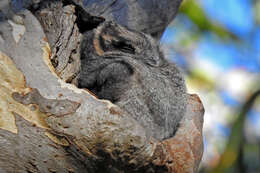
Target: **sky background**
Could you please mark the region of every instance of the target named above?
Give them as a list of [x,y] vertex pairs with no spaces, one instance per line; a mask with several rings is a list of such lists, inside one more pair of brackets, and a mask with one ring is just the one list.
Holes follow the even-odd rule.
[[[165,32],[161,41],[167,57],[181,66],[186,75],[186,80],[189,93],[197,93],[202,100],[206,111],[204,119],[204,137],[205,149],[202,163],[202,167],[212,167],[216,166],[225,148],[231,132],[231,126],[237,118],[242,105],[255,91],[260,89],[260,1],[256,0],[184,0],[178,15]],[[260,146],[260,99],[258,98],[248,114],[243,129],[247,144]],[[248,172],[256,172],[260,171],[258,166],[251,168],[247,168]],[[260,155],[251,157],[260,164]],[[256,152],[260,153],[259,146]]]

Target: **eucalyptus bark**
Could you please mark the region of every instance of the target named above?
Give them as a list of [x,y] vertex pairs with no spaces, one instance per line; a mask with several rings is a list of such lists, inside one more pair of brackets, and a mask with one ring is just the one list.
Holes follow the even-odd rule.
[[190,95],[188,108],[179,128],[174,137],[163,141],[158,141],[146,134],[144,128],[128,114],[107,100],[100,100],[84,89],[79,89],[73,85],[78,74],[80,65],[79,53],[82,33],[88,30],[92,30],[105,20],[113,20],[124,26],[150,34],[159,39],[166,27],[175,16],[181,0],[149,0],[131,1],[117,0],[75,1],[71,0],[57,1],[44,1],[22,0],[15,1],[1,0],[0,5],[0,136],[0,172],[69,172],[173,172],[196,172],[202,156],[203,147],[202,138],[203,114],[203,106],[199,99],[196,95]]

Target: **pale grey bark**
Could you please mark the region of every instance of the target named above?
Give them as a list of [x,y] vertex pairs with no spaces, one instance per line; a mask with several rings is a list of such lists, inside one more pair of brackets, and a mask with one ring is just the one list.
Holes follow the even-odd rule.
[[[81,31],[92,29],[104,19],[94,15],[101,15],[107,20],[112,19],[123,25],[148,33],[159,38],[166,26],[175,17],[180,1],[153,1],[149,3],[145,1],[92,1],[86,1],[85,6],[80,7],[70,1],[58,1],[48,6],[48,2],[28,1],[20,0],[20,7],[16,6],[12,10],[7,0],[1,0],[0,5],[0,53],[8,56],[25,77],[26,87],[33,88],[25,95],[20,92],[12,92],[13,101],[25,107],[31,106],[32,112],[37,109],[45,115],[44,119],[49,127],[43,128],[25,119],[17,110],[13,114],[18,132],[14,133],[0,127],[0,172],[43,172],[171,172],[196,172],[202,153],[202,139],[201,132],[203,117],[203,106],[196,97],[190,95],[190,103],[179,130],[174,138],[164,141],[157,141],[146,134],[144,129],[131,116],[108,101],[99,100],[86,91],[64,82],[60,78],[70,83],[77,76],[79,64],[79,47],[81,39]],[[49,55],[57,72],[57,76],[51,68],[51,64],[46,64]],[[185,166],[178,163],[177,154],[182,156],[186,162]],[[183,148],[179,150],[179,145],[173,145],[181,139],[183,143]],[[123,18],[125,12],[120,10],[127,8],[128,18]],[[48,51],[47,42],[50,44],[52,52],[48,55]],[[57,140],[52,139],[48,134],[52,134]],[[85,23],[90,27],[83,27]],[[185,159],[190,153],[191,157]],[[159,9],[155,6],[159,4]],[[86,13],[84,9],[91,14]]]

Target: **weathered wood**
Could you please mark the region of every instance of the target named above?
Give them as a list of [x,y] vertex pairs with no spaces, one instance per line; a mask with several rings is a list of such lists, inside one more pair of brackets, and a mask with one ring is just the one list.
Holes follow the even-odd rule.
[[[83,8],[68,1],[56,1],[48,5],[48,1],[42,2],[20,0],[20,7],[15,10],[11,11],[7,0],[2,0],[0,4],[0,9],[6,9],[0,12],[0,110],[0,168],[0,172],[145,172],[196,172],[202,155],[203,148],[202,137],[203,107],[197,96],[190,96],[190,102],[185,116],[182,121],[179,129],[173,138],[163,141],[158,141],[147,135],[145,131],[131,116],[108,101],[99,100],[85,90],[77,88],[73,85],[64,82],[60,77],[70,83],[77,76],[79,64],[79,48],[82,30],[92,29],[104,19],[90,15],[99,12],[106,20],[113,19],[122,24],[135,29],[146,32],[158,37],[162,32],[170,20],[176,13],[179,1],[166,1],[162,3],[160,7],[166,7],[164,3],[168,2],[169,7],[164,11],[160,8],[161,14],[170,9],[176,9],[169,14],[168,18],[163,20],[163,14],[153,18],[156,22],[152,22],[148,18],[137,13],[139,17],[135,20],[131,20],[135,12],[132,7],[140,12],[147,8],[146,13],[150,15],[155,4],[159,5],[161,1],[88,1],[84,3],[80,2]],[[128,18],[123,20],[125,14],[122,10],[127,8]],[[29,11],[21,8],[29,6],[34,15]],[[165,22],[159,27],[153,27],[162,21]],[[143,6],[144,2],[151,5]],[[82,24],[89,24],[84,28]],[[90,14],[82,9],[87,9]]]
[[47,38],[52,50],[51,59],[52,63],[56,70],[56,72],[60,78],[70,83],[76,76],[79,73],[80,67],[79,49],[81,40],[81,33],[80,33],[76,23],[77,16],[75,16],[75,6],[69,5],[64,7],[61,1],[57,2],[43,1],[39,8],[34,13],[37,17],[44,29]]
[[[148,147],[150,138],[145,136],[144,131],[141,126],[114,105],[107,101],[99,101],[85,91],[77,88],[58,79],[54,71],[51,71],[47,65],[46,62],[50,65],[48,52],[42,52],[43,48],[47,49],[45,40],[45,36],[37,20],[31,15],[29,11],[24,11],[24,26],[26,26],[26,31],[21,39],[17,44],[12,38],[11,32],[7,32],[5,28],[10,31],[8,22],[2,23],[1,28],[3,38],[9,38],[14,42],[4,42],[7,44],[1,44],[1,50],[10,56],[15,63],[18,69],[20,69],[25,76],[26,81],[26,85],[32,88],[37,88],[43,97],[61,100],[68,99],[77,102],[81,105],[73,115],[74,116],[67,116],[57,117],[53,115],[47,118],[48,125],[52,127],[57,132],[73,137],[72,142],[77,144],[86,153],[98,154],[100,147],[105,151],[111,151],[114,146],[119,149],[128,149],[130,150],[122,153],[122,157],[129,157],[129,162],[132,157],[136,159],[141,156],[140,161],[144,162],[146,161],[145,157],[151,153],[152,146]],[[43,102],[37,102],[40,107]],[[132,152],[132,148],[136,148],[136,150]],[[118,155],[116,159],[121,160]],[[86,141],[91,141],[86,145]],[[89,151],[88,147],[94,151]],[[143,151],[143,147],[148,148]],[[139,155],[142,151],[144,155]],[[17,51],[11,51],[15,49]]]
[[118,23],[131,29],[137,30],[151,35],[155,38],[159,39],[167,26],[173,20],[177,13],[179,7],[182,1],[183,0],[165,0],[161,1],[155,0],[109,0],[105,1],[101,0],[92,0],[88,1],[80,0],[72,0],[81,6],[87,11],[91,14],[97,16],[102,16],[108,20],[112,20]]
[[[182,0],[127,0],[72,0],[63,0],[67,5],[72,3],[72,2],[80,6],[92,15],[97,16],[101,16],[108,20],[113,20],[117,23],[132,29],[144,32],[151,35],[155,38],[159,39],[167,26],[175,17],[177,13]],[[41,5],[42,0],[16,0],[12,2],[13,8],[16,12],[22,9],[30,7],[37,8]]]

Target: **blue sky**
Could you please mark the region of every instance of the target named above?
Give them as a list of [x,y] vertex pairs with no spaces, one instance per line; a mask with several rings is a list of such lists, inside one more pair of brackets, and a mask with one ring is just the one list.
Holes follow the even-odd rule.
[[[205,58],[219,67],[223,72],[228,71],[234,68],[244,69],[246,71],[252,73],[260,73],[260,26],[255,23],[253,7],[251,0],[201,0],[201,5],[205,11],[206,14],[210,20],[222,26],[238,37],[240,41],[230,39],[226,40],[219,38],[216,34],[209,31],[202,34],[199,40],[197,40],[196,47],[192,54],[197,54],[199,58]],[[184,14],[179,14],[172,27],[166,30],[161,41],[167,44],[181,44],[177,40],[180,38],[190,37],[192,33],[197,32],[198,28]],[[234,99],[228,92],[223,90],[218,93],[221,97],[224,103],[232,107],[238,107],[241,103]],[[186,64],[182,62],[180,63],[177,57],[177,63]],[[179,57],[177,53],[172,55]]]
[[247,37],[250,33],[252,30],[254,26],[253,11],[252,5],[250,0],[201,0],[202,4],[206,12],[210,18],[219,22],[225,26],[232,32],[237,35],[243,37]]
[[[195,53],[202,55],[201,57],[207,58],[211,61],[217,65],[223,70],[228,70],[232,68],[243,68],[250,72],[260,72],[260,26],[256,26],[254,21],[253,10],[252,5],[250,0],[201,0],[201,4],[205,11],[209,19],[221,25],[226,28],[231,32],[239,37],[242,41],[238,42],[231,40],[225,40],[225,42],[219,38],[213,33],[204,33],[198,43],[197,50],[196,48]],[[175,26],[170,28],[166,30],[162,39],[163,43],[174,43],[178,37],[184,33],[192,32],[197,30],[196,26],[186,17],[181,14],[178,17],[175,22]],[[182,21],[181,28],[177,26],[176,21]]]
[[213,62],[219,65],[225,69],[236,67],[242,67],[246,69],[251,72],[260,72],[260,26],[255,26],[253,12],[252,4],[250,0],[204,0],[201,1],[205,11],[209,18],[216,21],[227,28],[231,32],[235,34],[243,40],[243,42],[238,44],[232,41],[227,43],[220,43],[210,37],[205,35],[198,48],[199,52],[209,55],[205,57],[210,57]]

